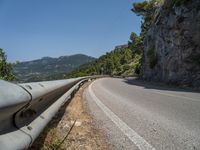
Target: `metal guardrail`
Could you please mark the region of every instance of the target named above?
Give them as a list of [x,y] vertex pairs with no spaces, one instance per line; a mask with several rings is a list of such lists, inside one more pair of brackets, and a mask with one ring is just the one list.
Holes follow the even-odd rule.
[[0,149],[7,150],[24,149],[28,149],[41,132],[52,118],[58,111],[61,106],[68,100],[69,100],[74,93],[79,87],[79,85],[85,81],[89,80],[91,78],[98,78],[96,77],[90,77],[76,78],[65,80],[50,81],[44,82],[40,82],[20,84],[15,84],[0,80]]

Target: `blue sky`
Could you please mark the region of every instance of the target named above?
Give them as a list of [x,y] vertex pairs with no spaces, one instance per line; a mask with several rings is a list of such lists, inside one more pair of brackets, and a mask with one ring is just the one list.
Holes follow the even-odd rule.
[[107,52],[112,50],[115,46],[127,43],[131,32],[135,32],[139,34],[141,18],[137,16],[130,10],[133,2],[143,0],[0,0],[0,48],[3,48],[8,57],[8,60],[12,62],[16,60],[23,61],[37,59],[46,56],[55,57],[80,53],[86,54],[91,56],[98,57]]

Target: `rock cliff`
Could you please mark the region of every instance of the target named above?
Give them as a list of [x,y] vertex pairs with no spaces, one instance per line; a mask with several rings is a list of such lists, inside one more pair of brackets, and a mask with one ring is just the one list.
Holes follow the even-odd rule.
[[145,47],[141,74],[144,79],[163,81],[169,83],[173,83],[181,85],[186,86],[200,87],[200,0],[189,0],[182,3],[178,5],[172,5],[169,7],[165,6],[170,4],[173,0],[167,0],[162,7],[158,8],[157,12],[154,16],[154,20],[149,29],[146,35],[144,43]]

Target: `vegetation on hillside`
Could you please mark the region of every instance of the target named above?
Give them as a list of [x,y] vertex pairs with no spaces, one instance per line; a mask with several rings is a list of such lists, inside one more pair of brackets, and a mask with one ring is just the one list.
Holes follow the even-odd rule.
[[143,42],[140,36],[138,36],[134,33],[132,33],[130,37],[130,39],[128,43],[128,47],[115,48],[114,50],[102,56],[98,59],[93,62],[83,65],[77,69],[66,75],[67,78],[74,77],[92,75],[97,75],[102,74],[100,75],[128,76],[132,76],[137,75],[140,73],[141,59],[142,58]]
[[[137,15],[142,16],[143,21],[141,27],[141,33],[139,36],[135,33],[131,33],[130,38],[128,42],[128,47],[126,48],[123,47],[119,49],[116,49],[102,56],[98,59],[93,62],[83,65],[77,69],[68,74],[65,75],[65,78],[75,77],[79,76],[83,76],[101,74],[111,75],[122,76],[129,76],[138,75],[140,72],[141,64],[141,60],[143,55],[144,47],[144,39],[147,32],[152,22],[154,14],[155,14],[156,10],[159,6],[163,0],[152,0],[148,1],[133,3],[133,7],[132,11],[137,14]],[[153,55],[149,56],[152,57],[152,61],[151,65],[152,67],[156,64],[156,60]]]
[[77,55],[66,56],[62,56],[57,58],[47,57],[43,57],[43,58],[31,61],[23,62],[19,62],[14,65],[14,74],[18,77],[21,82],[30,82],[34,81],[51,80],[49,77],[53,76],[55,79],[65,78],[62,76],[57,76],[60,74],[65,74],[73,70],[81,65],[92,61],[96,59],[94,58],[86,55],[80,54],[75,54]]
[[7,62],[7,57],[4,51],[2,51],[4,50],[0,48],[0,79],[11,81],[15,79],[15,77],[12,73],[12,66],[13,68],[12,64]]
[[[135,33],[131,33],[127,46],[122,46],[116,47],[113,51],[109,52],[97,59],[85,64],[80,66],[72,71],[68,73],[66,70],[63,72],[56,70],[60,69],[63,71],[63,64],[68,66],[69,62],[60,61],[61,64],[59,68],[53,68],[46,63],[50,59],[51,64],[55,61],[51,58],[46,58],[45,61],[43,60],[36,62],[36,61],[28,63],[29,65],[28,67],[26,63],[19,63],[16,67],[15,72],[24,72],[20,74],[27,76],[29,73],[32,76],[28,77],[28,82],[32,81],[51,80],[67,78],[84,76],[93,75],[106,75],[127,76],[131,76],[140,74],[141,60],[143,55],[144,47],[144,40],[146,33],[151,25],[153,18],[157,8],[164,0],[151,0],[149,1],[139,2],[133,3],[133,7],[132,11],[138,15],[142,17],[143,21],[141,27],[141,33],[139,36]],[[148,54],[152,59],[151,66],[153,67],[155,65],[156,61],[153,54]],[[50,72],[54,71],[53,75],[43,68],[48,67],[49,66]],[[44,67],[41,67],[42,62],[44,65]],[[39,63],[39,70],[37,67]],[[27,69],[30,67],[31,71]],[[34,66],[32,68],[30,65]],[[53,65],[56,66],[58,65]]]
[[[23,70],[21,71],[29,71],[26,69],[31,68],[28,73],[23,73],[21,74],[27,76],[27,74],[32,74],[28,81],[52,80],[59,79],[75,77],[93,75],[97,75],[102,74],[106,75],[127,76],[131,76],[140,74],[141,60],[143,56],[144,48],[144,42],[145,36],[154,19],[157,8],[161,6],[164,2],[164,0],[148,0],[150,1],[139,2],[133,3],[133,7],[132,11],[138,15],[143,17],[142,18],[141,32],[139,36],[135,33],[131,33],[127,46],[117,47],[112,51],[107,53],[99,58],[90,62],[80,66],[71,72],[69,73],[65,70],[64,72],[56,71],[59,69],[63,70],[63,64],[68,66],[68,62],[62,62],[61,60],[62,65],[58,68],[52,68],[52,66],[47,65],[47,60],[51,59],[51,61],[49,62],[56,61],[51,58],[46,58],[45,61],[42,60],[44,67],[41,67],[42,62],[36,63],[38,62],[31,62],[28,64],[38,66],[37,64],[39,64],[41,70],[36,67],[26,66],[24,67],[25,64],[19,63],[16,67],[21,65]],[[150,63],[153,68],[156,62],[156,58],[151,49],[148,56],[151,57],[152,62]],[[51,71],[54,71],[54,74],[47,73],[45,76],[45,67]],[[176,4],[178,0],[172,0]],[[32,71],[35,67],[37,71]],[[40,71],[42,75],[37,75]],[[19,69],[15,72],[19,71]],[[170,5],[171,7],[171,2]],[[11,65],[10,68],[11,70]]]
[[[163,11],[161,12],[167,14],[172,11],[173,8],[183,4],[185,4],[192,0],[146,0],[142,2],[137,2],[133,3],[132,11],[137,15],[142,17],[141,32],[139,36],[135,33],[131,33],[130,38],[128,42],[128,47],[123,47],[119,48],[117,47],[112,51],[102,56],[98,59],[92,62],[83,65],[71,72],[67,74],[58,75],[53,77],[51,76],[49,79],[67,78],[83,76],[94,75],[105,75],[128,76],[132,76],[140,74],[142,59],[144,59],[144,46],[145,38],[149,29],[158,17],[159,17],[161,8]],[[157,54],[154,47],[147,50],[147,55],[149,62],[149,67],[153,70],[158,62]]]
[[140,66],[139,61],[140,63],[141,56],[140,54],[134,53],[128,48],[118,48],[102,56],[98,59],[93,62],[83,65],[77,69],[66,75],[66,77],[74,77],[92,75],[98,75],[96,74],[107,75],[125,76],[129,76],[140,73],[138,71]]

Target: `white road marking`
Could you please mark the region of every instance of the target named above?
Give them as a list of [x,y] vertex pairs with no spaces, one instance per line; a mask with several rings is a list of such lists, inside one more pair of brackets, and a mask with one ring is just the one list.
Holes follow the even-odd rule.
[[146,140],[139,135],[131,128],[124,122],[115,114],[99,100],[94,93],[91,87],[92,87],[93,83],[89,86],[89,88],[88,89],[91,97],[107,116],[108,117],[112,120],[115,125],[128,137],[140,150],[156,150],[153,146],[149,144]]

